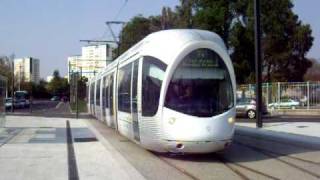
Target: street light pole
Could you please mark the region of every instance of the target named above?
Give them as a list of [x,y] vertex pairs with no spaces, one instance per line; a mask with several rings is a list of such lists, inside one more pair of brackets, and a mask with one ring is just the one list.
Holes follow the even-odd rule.
[[74,80],[75,78],[75,100],[76,102],[75,101],[76,105],[76,119],[80,118],[79,117],[79,113],[78,100],[78,80],[79,72],[78,72],[73,75],[75,75]]
[[262,128],[263,124],[262,119],[262,112],[261,114],[262,106],[262,87],[261,68],[261,30],[260,17],[261,13],[260,8],[260,0],[254,0],[254,6],[255,26],[255,69],[256,85],[256,89],[255,87],[256,93],[256,127],[258,128]]
[[13,54],[11,58],[12,60],[12,80],[11,89],[12,87],[11,95],[12,99],[11,108],[11,112],[14,112],[14,98],[15,100],[14,95],[14,56]]

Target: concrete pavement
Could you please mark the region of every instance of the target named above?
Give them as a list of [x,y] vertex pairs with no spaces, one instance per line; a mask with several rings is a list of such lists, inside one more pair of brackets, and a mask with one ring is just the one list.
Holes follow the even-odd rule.
[[247,127],[237,127],[233,144],[223,152],[201,155],[178,155],[153,153],[142,148],[138,145],[130,141],[102,123],[93,119],[78,119],[25,116],[7,116],[6,127],[0,129],[0,169],[1,179],[125,179],[254,179],[320,179],[320,147],[310,139],[316,140],[320,138],[296,135],[290,138],[288,134],[284,133]]
[[72,170],[70,160],[70,153],[68,149],[67,138],[67,132],[66,121],[70,121],[73,142],[74,154],[73,156],[76,157],[76,166],[72,168],[77,170],[77,176],[81,179],[144,179],[136,169],[124,159],[116,155],[107,144],[103,144],[99,141],[95,140],[95,136],[87,126],[85,121],[72,119],[35,117],[7,116],[6,128],[1,128],[0,137],[0,169],[1,179],[30,179],[34,180],[51,179],[70,179],[70,174],[75,172],[67,172]]
[[[266,131],[272,131],[285,133],[290,134],[294,134],[299,135],[316,137],[320,138],[320,122],[292,122],[289,121],[285,122],[272,122],[264,123],[262,129]],[[250,122],[237,122],[236,125],[243,127],[256,128],[256,124],[254,122],[248,123]]]

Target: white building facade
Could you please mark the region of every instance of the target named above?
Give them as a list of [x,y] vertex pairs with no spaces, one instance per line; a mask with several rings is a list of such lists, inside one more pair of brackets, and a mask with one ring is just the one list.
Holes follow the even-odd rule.
[[14,61],[14,74],[17,79],[18,83],[23,82],[21,81],[28,82],[32,82],[38,84],[39,84],[40,80],[40,60],[32,57],[24,57],[26,58],[22,58],[16,59]]
[[74,72],[80,72],[81,74],[89,79],[92,77],[101,70],[106,67],[106,65],[112,62],[112,52],[116,47],[115,45],[111,44],[98,44],[94,45],[90,44],[89,45],[82,47],[82,54],[80,55],[72,56],[68,57],[68,69],[69,75]]

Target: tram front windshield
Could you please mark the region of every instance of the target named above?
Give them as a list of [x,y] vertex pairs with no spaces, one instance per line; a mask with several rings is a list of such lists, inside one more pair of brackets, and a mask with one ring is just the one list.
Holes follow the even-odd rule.
[[165,107],[189,115],[201,117],[211,117],[215,115],[220,114],[228,110],[234,106],[233,97],[234,99],[232,85],[229,73],[225,64],[219,55],[210,49],[197,49],[186,56],[177,67],[172,77],[167,91],[165,103]]

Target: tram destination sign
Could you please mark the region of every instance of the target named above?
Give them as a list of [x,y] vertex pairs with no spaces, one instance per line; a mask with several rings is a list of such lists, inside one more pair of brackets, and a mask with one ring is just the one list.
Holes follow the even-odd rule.
[[202,68],[209,68],[218,67],[218,63],[217,59],[199,58],[190,58],[184,61],[183,62],[183,67]]

